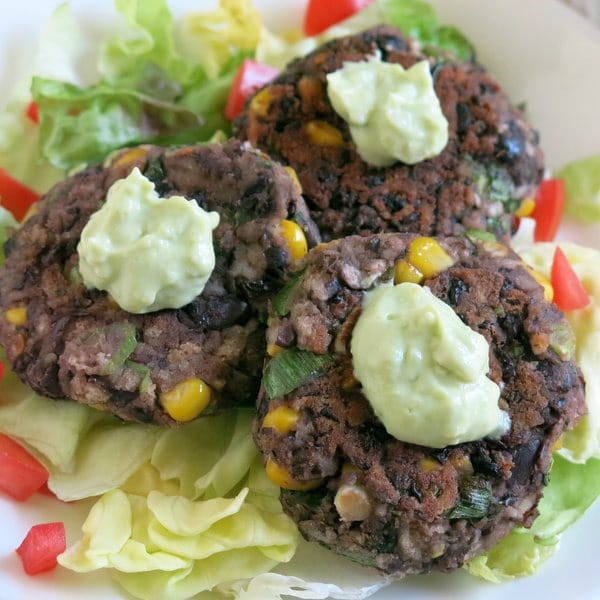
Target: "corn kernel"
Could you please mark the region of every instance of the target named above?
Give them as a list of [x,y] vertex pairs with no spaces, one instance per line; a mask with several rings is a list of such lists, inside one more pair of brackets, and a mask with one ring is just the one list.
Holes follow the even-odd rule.
[[484,249],[488,252],[491,256],[500,258],[504,257],[508,254],[508,250],[507,246],[498,242],[493,242],[489,241],[482,244]]
[[26,324],[27,320],[27,311],[26,307],[21,306],[8,309],[5,313],[5,317],[8,322],[16,326],[22,326]]
[[342,388],[347,391],[353,389],[354,389],[360,386],[360,383],[353,374],[350,374],[345,377],[342,382]]
[[298,260],[304,257],[308,251],[308,246],[305,234],[298,224],[290,220],[285,219],[281,221],[279,226],[281,235],[287,242],[290,253],[292,259]]
[[285,42],[290,43],[288,44],[293,44],[302,40],[305,39],[305,34],[302,29],[298,27],[294,27],[284,31],[282,36]]
[[450,461],[453,466],[459,471],[463,473],[468,474],[473,473],[473,468],[469,455],[462,455],[457,457],[456,456],[452,457],[451,461]]
[[270,480],[277,485],[282,488],[297,491],[306,491],[314,489],[320,486],[323,480],[319,479],[315,479],[306,481],[299,481],[292,478],[285,468],[278,465],[273,459],[269,458],[265,467],[266,473]]
[[419,465],[421,472],[427,473],[439,470],[443,467],[437,460],[429,458],[425,458],[420,460]]
[[111,167],[117,168],[122,167],[129,165],[137,160],[145,157],[147,153],[146,149],[142,147],[138,147],[125,151],[117,157],[115,161],[112,163]]
[[525,268],[531,275],[535,280],[535,281],[541,285],[544,291],[544,297],[547,302],[552,302],[554,296],[554,292],[553,287],[550,281],[543,275],[528,265],[525,265]]
[[551,452],[555,452],[559,450],[563,447],[563,436],[561,435],[554,443],[551,448]]
[[210,387],[202,380],[198,378],[190,378],[178,384],[170,390],[160,395],[160,401],[164,409],[175,421],[182,422],[190,421],[198,416],[206,407],[210,402],[212,393]]
[[344,140],[340,131],[325,121],[316,120],[314,121],[309,121],[304,128],[306,134],[314,144],[320,145],[338,147],[344,145]]
[[28,209],[21,222],[23,223],[35,215],[38,214],[39,210],[39,204],[38,202],[34,202],[34,203],[30,205]]
[[268,412],[263,421],[262,426],[275,429],[278,432],[282,434],[286,434],[293,430],[299,418],[298,412],[289,406],[282,405]]
[[116,310],[118,310],[121,308],[120,307],[114,298],[109,294],[107,294],[107,302],[110,307]]
[[342,475],[350,473],[353,473],[362,474],[362,470],[357,466],[349,462],[345,462],[342,466]]
[[285,166],[284,168],[288,173],[294,184],[300,194],[304,191],[298,177],[297,173],[293,168],[289,166]]
[[274,357],[281,353],[284,349],[283,347],[278,345],[278,344],[269,343],[268,345],[267,343],[267,353],[270,357]]
[[527,197],[523,199],[519,207],[515,213],[515,216],[522,218],[530,216],[532,214],[535,207],[535,199]]
[[12,349],[15,356],[18,356],[22,354],[25,348],[25,339],[23,335],[18,334],[15,338]]
[[427,237],[421,237],[414,239],[409,246],[408,253],[408,261],[427,278],[432,277],[449,268],[453,263],[452,259],[439,244],[435,239]]
[[250,102],[249,106],[249,110],[255,115],[259,117],[263,118],[267,117],[272,99],[272,95],[270,89],[267,87],[260,91],[254,96]]
[[395,264],[394,271],[394,284],[398,284],[408,282],[419,284],[423,281],[424,277],[422,273],[412,264],[405,260],[400,260]]

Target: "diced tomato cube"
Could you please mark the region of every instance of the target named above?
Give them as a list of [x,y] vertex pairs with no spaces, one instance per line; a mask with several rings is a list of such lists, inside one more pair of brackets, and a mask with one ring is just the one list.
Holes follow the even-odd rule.
[[32,527],[23,541],[16,551],[22,562],[24,570],[27,574],[32,575],[51,570],[57,566],[57,557],[66,550],[66,537],[64,523],[60,522],[53,523],[40,524]]
[[24,501],[43,486],[48,480],[48,470],[22,446],[6,435],[0,433],[0,490],[20,501]]
[[278,75],[279,70],[271,66],[249,59],[245,59],[237,71],[231,86],[227,102],[224,113],[228,119],[234,120],[241,111],[246,100],[250,96],[261,87],[273,80]]
[[39,108],[36,102],[33,101],[28,104],[25,115],[34,123],[37,124],[39,123]]
[[552,241],[555,237],[563,214],[565,199],[565,189],[564,180],[558,179],[549,179],[541,182],[536,194],[535,203],[535,207],[531,215],[535,222],[534,240],[537,242]]
[[554,291],[554,296],[553,300],[559,309],[566,311],[577,310],[585,307],[590,303],[590,299],[579,278],[570,264],[567,258],[559,247],[557,247],[554,254],[551,272],[551,281]]
[[23,219],[32,203],[39,199],[39,195],[33,190],[29,188],[12,177],[4,170],[0,168],[0,205],[12,212],[15,218],[19,221]]
[[304,21],[304,31],[309,36],[317,35],[333,25],[350,17],[370,4],[374,0],[309,0],[306,11]]
[[52,490],[48,487],[48,483],[46,481],[37,491],[38,493],[47,496],[57,499],[59,499],[57,497]]

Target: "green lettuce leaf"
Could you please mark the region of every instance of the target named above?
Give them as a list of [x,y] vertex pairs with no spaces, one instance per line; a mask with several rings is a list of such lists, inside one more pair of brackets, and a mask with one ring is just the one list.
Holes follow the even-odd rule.
[[422,0],[376,0],[360,12],[326,30],[321,34],[289,43],[285,38],[277,36],[264,29],[256,51],[257,60],[282,68],[293,59],[305,55],[324,43],[333,39],[357,33],[365,29],[384,23],[395,26],[420,42],[422,51],[429,55],[437,55],[449,52],[462,60],[472,60],[475,54],[473,46],[459,30],[450,26],[442,26],[432,6]]
[[565,179],[566,193],[565,211],[571,216],[585,222],[592,223],[600,220],[600,154],[569,163],[558,172],[555,177]]
[[9,230],[18,226],[17,222],[14,218],[11,212],[0,206],[0,266],[3,264],[5,256],[4,253],[4,245],[7,240],[9,236]]
[[34,78],[32,84],[33,97],[40,107],[40,119],[41,151],[46,158],[59,168],[68,169],[82,163],[100,162],[107,154],[118,148],[143,142],[172,143],[200,140],[203,136],[203,120],[190,110],[175,103],[175,98],[157,97],[145,92],[156,85],[168,84],[157,70],[141,72],[135,87],[113,85],[106,82],[84,89],[74,85],[48,79]]
[[[44,193],[53,185],[64,177],[64,172],[51,164],[41,156],[39,148],[40,136],[40,128],[26,116],[26,109],[31,100],[30,89],[31,76],[27,76],[17,85],[5,107],[0,112],[0,166],[14,177],[39,193]],[[68,4],[63,4],[54,11],[43,29],[38,46],[37,54],[33,68],[34,73],[69,81],[79,80],[78,67],[83,46],[80,40],[80,33],[75,24]]]
[[[124,20],[124,30],[105,44],[98,59],[99,82],[83,87],[74,83],[46,77],[34,77],[32,84],[32,94],[39,107],[40,119],[40,150],[44,159],[59,169],[66,170],[85,164],[98,162],[115,149],[142,143],[153,143],[165,145],[205,142],[218,130],[229,131],[230,125],[223,113],[232,80],[240,63],[254,48],[255,42],[248,38],[235,45],[214,31],[195,25],[192,19],[185,30],[187,43],[205,51],[182,53],[176,46],[173,18],[165,0],[119,0],[115,3]],[[220,7],[215,10],[213,22],[217,23],[222,13],[231,16],[220,23],[221,28],[236,22],[239,32],[245,31],[240,25],[246,13],[239,8],[250,3],[222,0]],[[212,48],[219,58],[209,72],[205,67]]]
[[120,32],[110,39],[103,48],[99,60],[99,70],[109,82],[119,83],[129,78],[141,69],[145,70],[151,65],[163,73],[166,81],[177,82],[184,85],[191,83],[197,78],[198,67],[183,57],[176,48],[174,33],[174,18],[165,0],[115,0],[115,5],[125,22],[125,32]]
[[530,529],[519,528],[514,530],[485,554],[479,556],[467,563],[466,568],[472,574],[496,583],[535,573],[544,561],[557,552],[559,535],[584,514],[600,494],[600,460],[590,459],[586,464],[574,464],[556,455],[550,475],[550,482],[539,505],[539,516]]

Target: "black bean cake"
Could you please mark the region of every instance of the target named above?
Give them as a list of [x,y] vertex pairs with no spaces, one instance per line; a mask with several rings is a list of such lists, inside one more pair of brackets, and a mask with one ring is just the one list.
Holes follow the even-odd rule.
[[447,55],[429,59],[436,94],[449,125],[449,141],[439,156],[410,165],[398,162],[387,168],[376,168],[362,160],[351,137],[349,126],[334,110],[327,94],[327,75],[341,68],[345,62],[365,61],[378,52],[384,60],[408,68],[425,58],[416,48],[415,42],[392,27],[380,26],[349,37],[332,40],[305,57],[294,61],[276,78],[248,101],[234,128],[236,135],[296,169],[311,215],[320,228],[324,241],[348,235],[398,231],[437,235],[458,235],[469,229],[487,229],[501,239],[507,239],[511,233],[512,215],[524,198],[533,194],[543,174],[543,158],[537,133],[526,121],[522,112],[512,105],[496,80],[475,62],[457,62]]
[[[282,505],[308,540],[319,542],[356,561],[396,576],[457,568],[467,560],[491,547],[514,527],[531,525],[550,470],[552,448],[564,430],[572,428],[585,411],[583,378],[573,361],[574,338],[563,314],[544,297],[544,290],[515,253],[499,243],[466,238],[433,238],[400,233],[350,237],[320,245],[308,254],[302,267],[273,301],[268,337],[270,359],[266,365],[254,434],[271,478],[282,486]],[[351,341],[367,290],[411,280],[416,272],[427,272],[420,282],[455,312],[464,324],[484,337],[489,346],[489,378],[500,387],[499,408],[510,415],[510,427],[503,435],[437,448],[402,442],[391,436],[376,415],[354,374]]]
[[[264,354],[264,326],[259,319],[266,306],[266,298],[278,288],[294,259],[283,222],[311,244],[318,242],[318,234],[292,175],[267,156],[236,140],[222,145],[190,146],[172,149],[147,146],[125,150],[102,166],[90,167],[53,187],[40,201],[36,211],[6,243],[6,261],[0,273],[0,341],[16,374],[39,394],[54,398],[68,398],[111,412],[124,419],[168,425],[191,418],[197,410],[207,415],[240,402],[255,402]],[[181,195],[209,211],[218,211],[221,221],[212,235],[217,264],[202,293],[184,307],[142,314],[131,314],[121,309],[106,292],[85,288],[79,273],[77,247],[83,227],[102,204],[112,183],[127,176],[136,167],[152,181],[161,196]],[[184,405],[170,412],[163,406],[165,398]]]

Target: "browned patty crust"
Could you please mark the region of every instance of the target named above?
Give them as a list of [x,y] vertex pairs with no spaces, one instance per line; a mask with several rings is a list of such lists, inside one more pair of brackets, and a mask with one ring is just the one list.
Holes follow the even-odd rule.
[[[202,414],[210,414],[239,402],[255,401],[264,354],[264,328],[259,319],[268,295],[279,286],[292,261],[286,240],[281,235],[279,224],[284,218],[297,221],[312,244],[319,238],[296,185],[287,171],[263,154],[236,140],[223,145],[192,146],[173,149],[146,146],[119,154],[103,166],[90,167],[54,187],[39,203],[37,212],[6,243],[6,262],[0,272],[0,315],[17,306],[27,309],[24,324],[0,318],[0,341],[15,372],[38,393],[53,398],[70,398],[111,412],[124,419],[169,425],[174,423],[159,401],[160,394],[191,378],[203,379],[212,389],[212,400]],[[91,215],[100,208],[112,183],[128,175],[135,166],[153,181],[161,196],[182,195],[208,210],[220,213],[220,224],[213,233],[216,266],[203,292],[194,301],[179,309],[136,315],[122,311],[106,293],[85,287],[78,272],[77,246],[82,230]]]
[[[511,430],[499,439],[483,439],[438,450],[401,442],[387,434],[353,376],[349,347],[353,327],[359,317],[365,291],[390,279],[395,263],[406,256],[407,246],[416,236],[409,234],[382,234],[366,237],[353,236],[311,250],[288,297],[276,297],[267,341],[286,348],[267,364],[266,374],[282,355],[301,349],[320,356],[329,354],[329,362],[291,392],[270,398],[262,381],[254,439],[268,464],[300,491],[282,490],[282,504],[307,539],[325,544],[339,553],[395,576],[456,568],[466,560],[486,550],[517,525],[529,526],[537,515],[537,508],[550,467],[552,448],[564,430],[572,428],[585,411],[583,379],[572,359],[572,333],[563,314],[543,297],[543,291],[514,252],[499,244],[458,238],[438,238],[439,243],[454,260],[452,267],[424,281],[434,295],[452,307],[465,324],[485,337],[489,344],[490,378],[501,387],[500,408],[510,413]],[[355,508],[356,520],[343,520],[333,500],[343,484],[350,493],[350,519]],[[283,425],[264,425],[264,419],[282,405],[289,409]]]
[[[543,159],[538,143],[538,135],[525,120],[523,114],[512,105],[498,83],[480,66],[471,62],[456,63],[447,58],[429,58],[436,92],[449,125],[449,141],[442,154],[411,166],[399,162],[387,168],[376,168],[365,163],[360,157],[352,140],[348,124],[334,111],[327,95],[326,76],[342,67],[346,61],[363,61],[379,50],[383,60],[408,68],[425,57],[414,49],[416,43],[393,28],[381,26],[350,37],[333,40],[301,59],[294,61],[270,84],[260,91],[260,102],[249,101],[235,124],[236,134],[297,171],[309,209],[325,240],[339,238],[345,235],[397,231],[445,235],[458,235],[469,229],[486,229],[505,240],[510,234],[513,213],[523,198],[532,194],[542,177]],[[309,136],[310,125],[316,123],[319,129],[325,124],[339,131],[340,143],[317,143]]]

